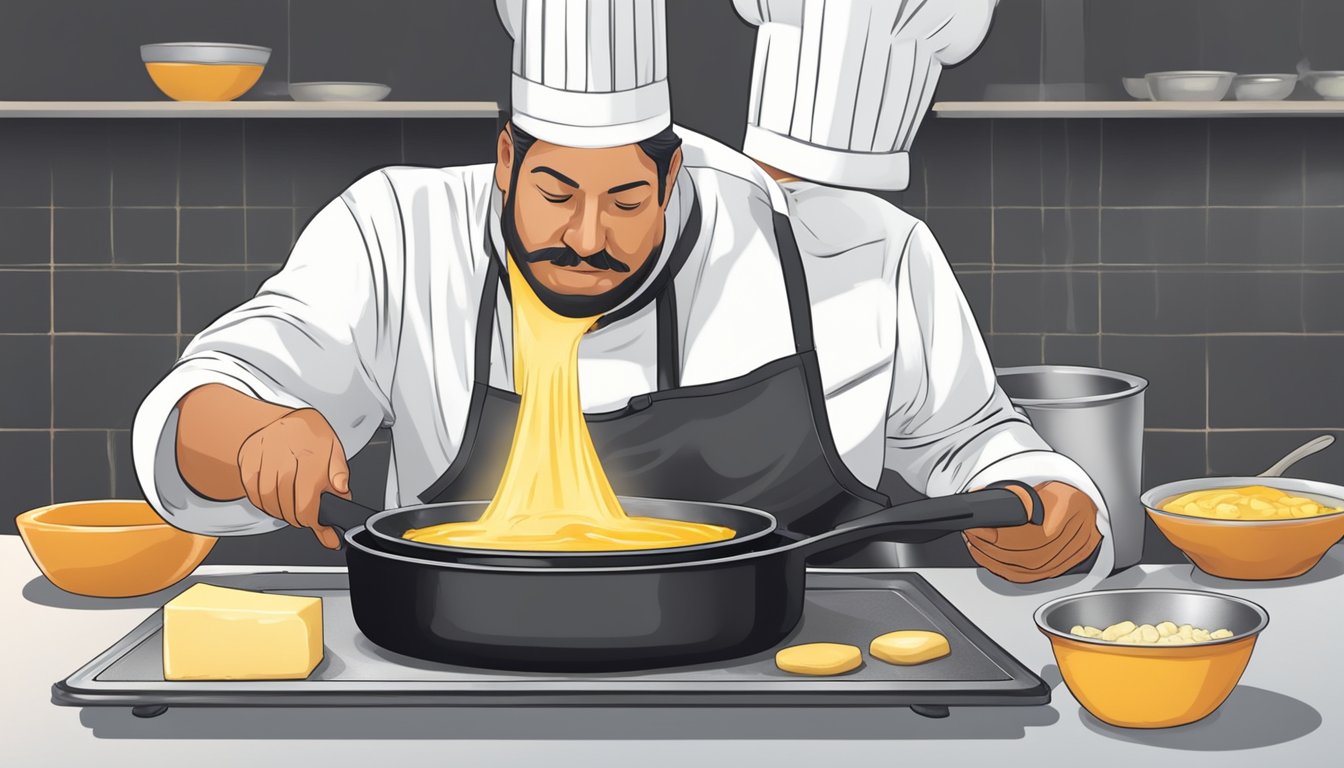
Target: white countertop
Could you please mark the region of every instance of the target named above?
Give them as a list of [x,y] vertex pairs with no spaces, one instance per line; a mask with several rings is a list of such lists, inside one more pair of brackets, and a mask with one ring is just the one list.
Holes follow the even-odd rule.
[[[1032,610],[1050,597],[1077,591],[1073,576],[1044,587],[1020,587],[969,569],[924,569],[919,572],[985,632],[1054,686],[1052,703],[1043,707],[955,708],[945,720],[924,719],[904,708],[752,709],[477,709],[173,709],[154,719],[137,719],[124,708],[67,708],[50,704],[50,687],[123,636],[167,598],[163,594],[117,601],[82,598],[59,591],[41,576],[16,536],[0,536],[0,606],[3,610],[0,764],[18,766],[247,766],[488,765],[765,766],[1084,766],[1137,765],[1308,766],[1339,764],[1338,728],[1344,721],[1341,590],[1344,586],[1344,547],[1336,547],[1316,569],[1297,580],[1261,584],[1220,581],[1183,566],[1141,566],[1111,578],[1106,587],[1189,587],[1230,592],[1263,604],[1272,616],[1240,685],[1220,710],[1199,724],[1161,731],[1133,731],[1108,727],[1084,713],[1060,681],[1048,644],[1031,623]],[[201,576],[248,572],[246,567],[204,567]]]

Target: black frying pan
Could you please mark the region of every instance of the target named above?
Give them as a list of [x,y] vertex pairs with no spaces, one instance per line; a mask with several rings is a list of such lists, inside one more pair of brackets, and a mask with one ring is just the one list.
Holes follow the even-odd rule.
[[403,539],[407,530],[454,522],[469,522],[479,519],[490,503],[482,501],[453,502],[413,506],[380,512],[326,492],[322,497],[319,512],[319,523],[345,531],[363,525],[382,550],[411,557],[490,565],[518,567],[602,567],[647,564],[652,556],[678,560],[706,559],[743,550],[775,532],[776,522],[772,515],[735,505],[627,497],[619,498],[623,509],[629,515],[714,524],[735,530],[735,536],[728,540],[675,548],[578,552],[501,550],[447,546]]
[[1043,505],[1030,487],[1016,482],[1033,502],[1027,511],[1017,495],[1003,487],[914,502],[885,509],[828,532],[796,541],[778,533],[767,534],[733,553],[721,548],[708,558],[680,559],[674,550],[634,553],[646,559],[639,565],[584,567],[520,567],[408,556],[382,548],[384,540],[360,525],[345,531],[352,609],[361,632],[373,642],[396,653],[450,664],[534,671],[613,671],[702,663],[752,654],[772,647],[791,632],[802,615],[806,558],[846,545],[875,539],[923,542],[961,529],[1041,524]]

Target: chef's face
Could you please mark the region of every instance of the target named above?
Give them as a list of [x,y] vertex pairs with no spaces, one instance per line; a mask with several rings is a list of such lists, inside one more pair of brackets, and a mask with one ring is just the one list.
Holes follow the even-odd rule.
[[[636,144],[596,149],[567,147],[536,140],[519,160],[508,128],[499,137],[495,179],[511,207],[519,245],[525,250],[534,279],[555,293],[579,296],[599,296],[615,289],[639,271],[660,247],[665,234],[664,213],[681,161],[680,149],[672,159],[664,185],[660,185],[656,164]],[[667,190],[659,200],[660,186]]]

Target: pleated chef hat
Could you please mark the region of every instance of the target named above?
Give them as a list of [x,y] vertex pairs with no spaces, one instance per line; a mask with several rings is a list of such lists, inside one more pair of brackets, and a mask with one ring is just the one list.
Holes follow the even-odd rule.
[[497,0],[498,15],[513,40],[512,121],[521,129],[544,141],[572,147],[607,147],[635,143],[655,135],[672,123],[667,79],[664,0]]
[[874,189],[905,189],[909,182],[908,150],[931,102],[942,67],[960,62],[974,52],[986,35],[997,0],[733,0],[739,16],[759,27],[744,152],[758,160],[816,182]]

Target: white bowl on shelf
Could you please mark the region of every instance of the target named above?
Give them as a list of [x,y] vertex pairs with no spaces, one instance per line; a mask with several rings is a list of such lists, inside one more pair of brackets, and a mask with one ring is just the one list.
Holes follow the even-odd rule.
[[296,101],[342,101],[375,102],[383,100],[390,92],[390,86],[377,83],[349,82],[303,82],[289,84],[289,95]]
[[1143,77],[1123,77],[1122,84],[1127,94],[1137,100],[1149,101],[1153,99],[1152,93],[1145,78]]
[[1298,79],[1296,75],[1288,74],[1245,74],[1236,76],[1233,82],[1232,91],[1235,98],[1242,101],[1272,101],[1283,100],[1293,92]]
[[1325,100],[1344,100],[1344,71],[1317,71],[1309,74],[1305,78],[1314,91]]
[[1149,73],[1144,77],[1155,101],[1220,101],[1225,97],[1235,77],[1235,73],[1222,71],[1169,71]]

